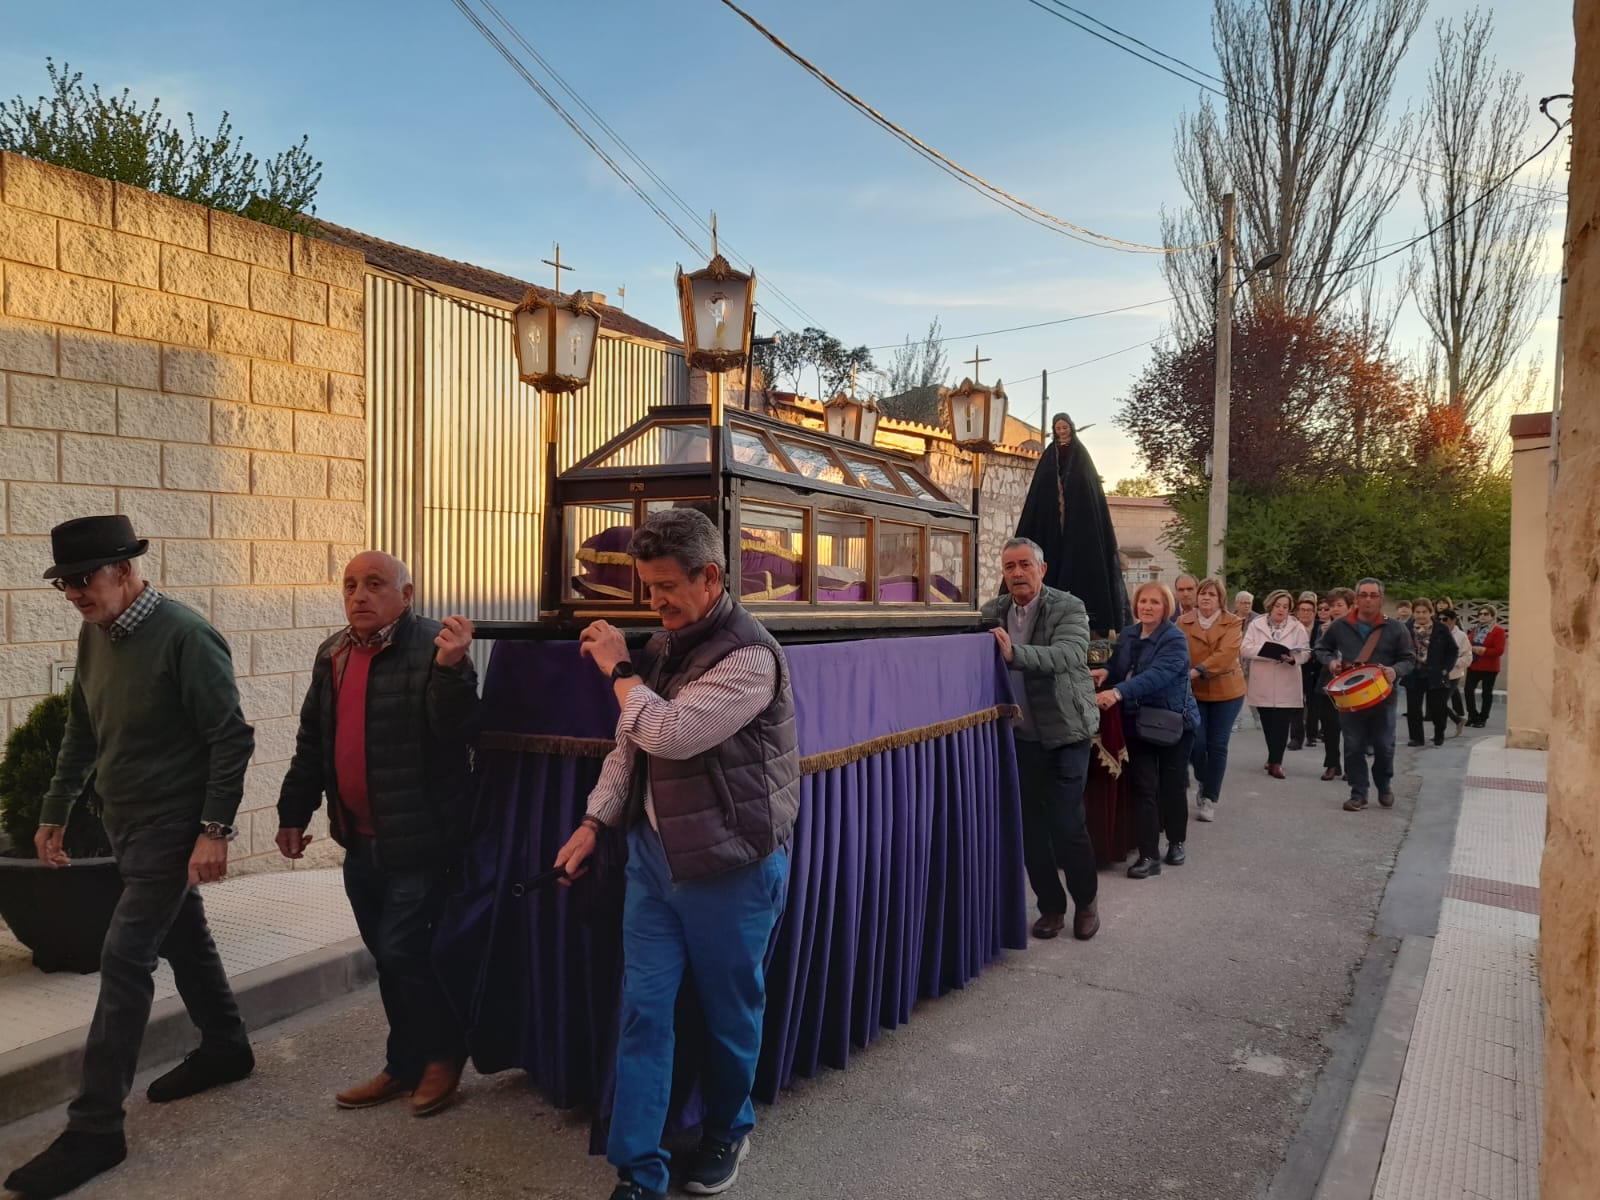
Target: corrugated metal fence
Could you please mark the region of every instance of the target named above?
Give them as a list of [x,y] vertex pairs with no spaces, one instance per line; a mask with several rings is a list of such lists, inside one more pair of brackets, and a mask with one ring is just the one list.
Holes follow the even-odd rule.
[[[456,612],[483,619],[532,620],[538,615],[538,571],[543,502],[541,409],[537,392],[518,382],[508,310],[447,297],[386,276],[369,273],[366,281],[369,444],[368,505],[372,544],[406,561],[413,571],[418,611],[433,616]],[[681,351],[602,335],[591,386],[560,401],[559,463],[563,470],[639,418],[654,404],[687,402],[688,381]]]

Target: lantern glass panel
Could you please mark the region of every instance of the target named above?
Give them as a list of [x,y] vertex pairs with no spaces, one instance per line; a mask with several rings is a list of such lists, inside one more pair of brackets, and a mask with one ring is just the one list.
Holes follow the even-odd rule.
[[1005,429],[1008,405],[1005,393],[997,389],[991,392],[986,410],[987,422],[987,440],[996,445],[1004,444]]
[[519,310],[515,315],[519,368],[522,376],[535,376],[547,374],[550,370],[550,352],[549,317],[547,309]]
[[719,282],[705,277],[691,281],[695,347],[705,351],[740,352],[744,346],[744,323],[747,310],[748,281],[728,280]]
[[566,569],[563,590],[564,600],[632,601],[634,572],[632,561],[626,552],[633,533],[634,508],[631,500],[589,504],[569,504],[563,507],[562,522],[566,543]]
[[577,313],[567,308],[557,308],[555,326],[554,373],[572,378],[587,379],[591,365],[598,322],[593,315]]

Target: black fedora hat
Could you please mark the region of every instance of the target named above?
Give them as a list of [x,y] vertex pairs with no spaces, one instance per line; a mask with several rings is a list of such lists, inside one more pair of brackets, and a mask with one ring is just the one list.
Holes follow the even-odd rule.
[[136,538],[130,521],[125,515],[99,515],[79,518],[59,524],[51,530],[52,552],[55,563],[42,575],[46,579],[88,572],[108,564],[127,560],[146,554],[149,541]]

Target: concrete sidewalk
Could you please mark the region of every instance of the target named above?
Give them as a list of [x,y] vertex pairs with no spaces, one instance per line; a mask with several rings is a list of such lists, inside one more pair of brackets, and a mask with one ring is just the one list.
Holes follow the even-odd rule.
[[[337,868],[266,873],[225,880],[203,888],[207,917],[248,1026],[255,1029],[366,984],[374,975],[373,963],[360,942]],[[69,1099],[77,1085],[82,1046],[98,995],[99,974],[43,973],[32,967],[30,952],[0,925],[0,1124]],[[141,1054],[142,1067],[179,1057],[190,1049],[195,1035],[175,989],[171,969],[163,960],[155,976],[155,1004]]]
[[1316,1194],[1318,1200],[1526,1200],[1539,1196],[1544,1010],[1538,982],[1539,876],[1545,829],[1545,753],[1507,750],[1499,737],[1481,740],[1471,749],[1435,937],[1406,937],[1340,1129],[1337,1145]]

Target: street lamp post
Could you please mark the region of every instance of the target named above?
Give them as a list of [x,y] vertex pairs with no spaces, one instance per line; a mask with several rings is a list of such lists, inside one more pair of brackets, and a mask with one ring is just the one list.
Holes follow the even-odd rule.
[[544,431],[544,484],[543,556],[547,586],[558,586],[559,524],[554,502],[559,432],[559,396],[587,387],[592,373],[601,321],[599,311],[578,293],[566,298],[559,294],[561,271],[573,269],[561,262],[558,244],[552,260],[542,260],[555,270],[555,291],[546,299],[531,288],[513,314],[514,333],[519,379],[537,389],[541,399],[541,419]]
[[1003,442],[1008,402],[1003,385],[999,380],[992,388],[978,381],[980,364],[991,360],[982,358],[980,352],[975,348],[973,376],[963,380],[961,384],[944,393],[949,409],[950,429],[954,445],[972,454],[972,494],[971,511],[979,515],[984,462],[983,455]]
[[676,278],[684,331],[685,358],[689,366],[707,372],[712,428],[720,427],[723,420],[722,373],[743,366],[749,357],[754,320],[755,274],[736,271],[718,249],[715,213],[711,219],[712,258],[706,267],[688,274],[679,267]]

